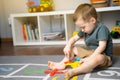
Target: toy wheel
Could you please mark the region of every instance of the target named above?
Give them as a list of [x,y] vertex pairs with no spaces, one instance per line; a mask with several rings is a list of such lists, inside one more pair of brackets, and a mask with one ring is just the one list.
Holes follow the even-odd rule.
[[40,10],[42,13],[44,11],[44,7],[41,7]]
[[32,8],[28,8],[28,11],[31,12],[32,12]]
[[33,8],[33,12],[36,12],[38,10],[35,8]]

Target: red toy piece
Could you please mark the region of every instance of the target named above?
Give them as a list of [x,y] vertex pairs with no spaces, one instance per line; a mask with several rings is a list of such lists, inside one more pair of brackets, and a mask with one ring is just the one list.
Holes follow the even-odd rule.
[[54,76],[56,74],[63,74],[65,72],[59,71],[57,70],[59,69],[55,69],[53,70],[47,70],[46,69],[45,74],[50,74],[50,76]]

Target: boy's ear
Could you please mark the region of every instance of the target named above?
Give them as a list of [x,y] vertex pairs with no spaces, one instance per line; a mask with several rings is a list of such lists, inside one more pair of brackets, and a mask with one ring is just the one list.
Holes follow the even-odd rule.
[[96,23],[96,19],[93,17],[92,16],[90,20],[92,23]]

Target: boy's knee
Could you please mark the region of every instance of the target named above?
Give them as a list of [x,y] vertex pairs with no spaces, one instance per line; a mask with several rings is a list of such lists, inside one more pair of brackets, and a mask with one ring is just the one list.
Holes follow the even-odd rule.
[[95,57],[96,59],[96,63],[102,64],[103,62],[104,64],[105,59],[105,55],[101,54],[100,54]]

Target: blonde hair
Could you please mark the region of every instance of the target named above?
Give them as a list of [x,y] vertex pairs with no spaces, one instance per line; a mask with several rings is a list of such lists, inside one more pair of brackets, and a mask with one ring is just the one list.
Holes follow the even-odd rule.
[[87,3],[79,5],[75,11],[73,17],[73,21],[75,22],[80,16],[83,20],[88,21],[89,21],[90,18],[93,17],[97,20],[97,14],[96,9],[90,4]]

